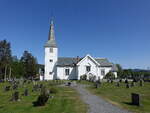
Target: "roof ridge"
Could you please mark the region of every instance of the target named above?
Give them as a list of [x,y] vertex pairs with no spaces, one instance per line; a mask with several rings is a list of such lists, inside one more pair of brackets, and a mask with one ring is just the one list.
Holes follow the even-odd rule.
[[75,57],[57,57],[60,58],[77,58]]
[[94,58],[97,59],[108,59],[106,58]]

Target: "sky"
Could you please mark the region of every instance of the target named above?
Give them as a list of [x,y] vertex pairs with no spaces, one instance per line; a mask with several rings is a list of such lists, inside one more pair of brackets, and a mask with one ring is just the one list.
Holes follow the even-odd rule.
[[147,67],[150,67],[150,0],[0,0],[0,40],[5,39],[11,43],[12,53],[20,58],[25,50],[27,50],[33,54],[38,60],[38,63],[44,64],[44,44],[48,39],[48,35],[50,23],[50,19],[53,17],[54,18],[55,32],[56,41],[58,46],[59,56],[70,57],[74,57],[78,56],[82,57],[88,54],[94,57],[106,58],[111,62],[120,64],[124,68],[138,68],[147,69]]

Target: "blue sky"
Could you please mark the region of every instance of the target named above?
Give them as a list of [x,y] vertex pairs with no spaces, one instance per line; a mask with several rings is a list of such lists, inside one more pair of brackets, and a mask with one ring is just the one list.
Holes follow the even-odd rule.
[[104,57],[108,58],[112,62],[121,64],[125,68],[145,68],[150,67],[150,0],[0,0],[0,40],[6,39],[11,43],[13,55],[21,56],[24,50],[30,51],[33,55],[37,57],[39,63],[44,63],[44,45],[47,40],[51,15],[55,16],[54,17],[55,29],[55,34],[57,42],[59,49],[59,56],[66,56],[70,57],[83,56],[89,54],[95,57]]

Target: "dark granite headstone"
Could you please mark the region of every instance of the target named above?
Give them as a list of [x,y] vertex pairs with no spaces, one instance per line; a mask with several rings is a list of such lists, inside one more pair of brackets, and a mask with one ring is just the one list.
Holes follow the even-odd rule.
[[128,82],[126,85],[126,88],[130,88],[130,84]]
[[11,101],[19,101],[20,100],[19,97],[19,92],[17,91],[15,91],[12,95]]
[[100,87],[100,83],[96,82],[97,83],[94,83],[95,88],[99,88]]
[[25,89],[24,94],[24,96],[28,96],[29,94],[29,93],[28,89]]
[[126,78],[125,83],[129,83],[127,79]]
[[135,105],[140,106],[140,95],[138,94],[133,93],[131,94],[132,100],[132,104]]
[[111,80],[111,83],[113,83],[113,80]]
[[12,86],[5,86],[4,91],[9,91],[11,87]]
[[122,79],[120,79],[119,81],[121,84],[122,80]]
[[118,87],[120,87],[120,83],[118,81],[116,85]]

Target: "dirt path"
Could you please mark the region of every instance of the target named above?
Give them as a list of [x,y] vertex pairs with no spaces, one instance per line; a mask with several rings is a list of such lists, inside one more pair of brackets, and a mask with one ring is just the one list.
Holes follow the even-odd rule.
[[92,94],[86,89],[85,90],[85,85],[81,85],[79,84],[75,87],[74,87],[79,93],[81,95],[81,99],[87,104],[89,105],[89,108],[88,113],[132,113],[128,111],[123,109],[118,108],[118,107],[107,102],[103,99],[102,98]]

